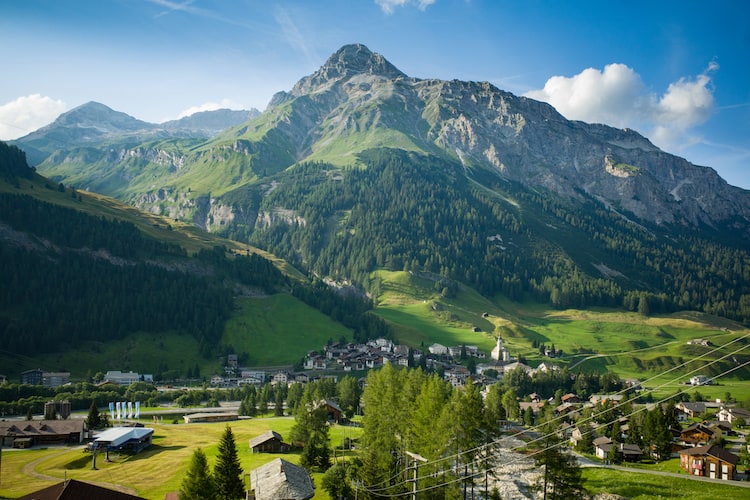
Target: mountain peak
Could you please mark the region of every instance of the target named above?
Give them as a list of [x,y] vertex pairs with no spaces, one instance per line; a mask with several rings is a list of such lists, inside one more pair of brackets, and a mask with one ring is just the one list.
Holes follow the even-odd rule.
[[299,95],[310,92],[312,89],[330,82],[345,79],[359,74],[375,75],[389,79],[403,78],[407,76],[381,55],[373,52],[363,44],[349,44],[342,47],[333,54],[320,69],[313,74],[299,81],[292,91],[292,95]]

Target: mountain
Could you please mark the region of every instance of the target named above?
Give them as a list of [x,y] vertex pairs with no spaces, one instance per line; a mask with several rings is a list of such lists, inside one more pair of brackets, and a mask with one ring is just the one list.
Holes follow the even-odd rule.
[[219,109],[218,110],[198,112],[188,116],[178,119],[161,123],[159,127],[168,131],[178,133],[187,133],[194,137],[213,137],[228,128],[242,123],[259,115],[259,111],[255,109],[249,110],[241,110]]
[[[107,197],[53,184],[29,167],[21,149],[0,141],[0,283],[0,336],[3,340],[0,361],[5,374],[15,379],[23,370],[42,365],[50,369],[74,372],[79,379],[87,372],[121,368],[182,375],[200,364],[212,374],[221,370],[216,357],[235,350],[249,363],[267,359],[267,354],[254,352],[261,343],[277,344],[279,336],[295,335],[295,344],[288,347],[271,362],[292,364],[332,336],[364,340],[367,335],[387,335],[386,325],[369,312],[371,304],[355,296],[340,296],[327,287],[310,281],[285,262],[258,249],[203,232],[197,228],[139,210]],[[316,329],[297,339],[300,322]],[[281,307],[291,317],[277,317],[271,311]],[[255,331],[259,324],[267,325],[269,333]],[[258,316],[254,308],[265,312]]]
[[52,153],[59,150],[69,150],[76,147],[102,147],[108,143],[126,140],[130,144],[136,144],[148,140],[173,137],[188,137],[206,139],[218,134],[225,129],[243,122],[259,114],[258,110],[238,111],[225,109],[201,112],[179,119],[158,124],[149,123],[112,109],[103,104],[91,101],[62,114],[52,123],[12,142],[24,149],[31,164],[41,163]]
[[290,91],[276,93],[265,112],[208,140],[173,138],[95,148],[76,147],[55,152],[38,169],[55,180],[108,194],[150,211],[193,222],[200,227],[262,247],[315,274],[378,294],[369,273],[377,269],[404,269],[434,277],[437,284],[464,283],[491,297],[499,292],[516,299],[531,298],[562,307],[604,305],[660,311],[690,308],[750,320],[750,192],[727,184],[712,168],[698,166],[660,150],[635,131],[567,120],[547,104],[505,92],[488,83],[411,78],[362,45],[344,45],[317,72],[300,80]]

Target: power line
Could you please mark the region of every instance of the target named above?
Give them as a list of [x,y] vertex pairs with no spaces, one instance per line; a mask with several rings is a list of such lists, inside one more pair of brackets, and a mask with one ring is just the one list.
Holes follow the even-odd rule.
[[[482,472],[474,472],[481,463],[473,460],[463,465],[468,469],[471,465],[472,473],[433,485],[403,493],[385,493],[385,491],[406,485],[412,481],[408,479],[385,487],[372,488],[358,484],[359,488],[374,495],[390,498],[396,498],[447,486],[467,479],[479,476]],[[750,332],[732,340],[705,353],[673,367],[647,379],[644,383],[654,380],[743,340],[750,336]],[[490,447],[497,446],[504,437],[489,443],[451,455],[430,461],[425,464],[435,466],[444,462],[452,460],[456,461],[469,454],[477,454],[483,451],[488,452]],[[690,371],[686,374],[681,374],[680,379],[684,377],[727,359],[746,349],[750,346],[744,345],[738,349]],[[718,379],[744,367],[750,365],[750,360],[723,372],[712,378]],[[542,424],[532,427],[529,431],[539,430],[543,425],[547,426],[563,419],[565,416],[558,416]],[[562,447],[564,443],[560,442],[536,451],[525,457],[537,455],[551,449]],[[524,443],[524,447],[555,435],[556,431],[539,437],[531,441]],[[674,379],[647,391],[646,394],[650,394],[679,379]],[[630,417],[647,409],[648,408],[644,406],[623,416]],[[660,404],[674,398],[677,394],[672,394],[653,404]],[[423,477],[422,479],[433,478],[445,473],[444,471]],[[594,414],[579,423],[584,424],[594,420]],[[615,423],[617,419],[601,425],[607,426]],[[508,451],[517,451],[518,447],[508,448]],[[519,437],[521,431],[510,436],[511,437]],[[623,390],[613,394],[620,394],[627,390]],[[517,462],[519,460],[512,460],[510,464]],[[400,473],[390,479],[395,479]],[[594,432],[590,429],[587,433]],[[691,390],[696,388],[691,386]],[[678,394],[686,392],[680,391]]]

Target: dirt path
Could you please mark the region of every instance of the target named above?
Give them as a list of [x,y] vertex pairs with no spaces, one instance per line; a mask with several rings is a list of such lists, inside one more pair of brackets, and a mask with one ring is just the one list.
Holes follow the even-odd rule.
[[[36,467],[44,461],[60,454],[65,453],[70,450],[66,449],[56,454],[46,455],[24,465],[22,471],[25,475],[36,479],[55,482],[61,482],[61,478],[37,472]],[[92,484],[136,496],[138,496],[137,491],[131,488],[122,485],[111,483],[96,481],[85,481]]]

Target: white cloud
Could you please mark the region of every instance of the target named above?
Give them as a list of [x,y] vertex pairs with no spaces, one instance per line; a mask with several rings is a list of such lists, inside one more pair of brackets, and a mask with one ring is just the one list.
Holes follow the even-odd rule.
[[429,6],[435,3],[436,0],[375,0],[375,3],[380,6],[384,13],[388,14],[392,14],[396,8],[411,4],[416,4],[417,8],[423,11]]
[[67,110],[66,102],[37,94],[32,94],[27,96],[23,96],[0,106],[0,140],[9,140],[21,137],[54,121],[59,115]]
[[554,76],[547,81],[543,89],[526,92],[526,96],[552,104],[565,118],[595,123],[602,123],[621,128],[627,127],[636,129],[648,136],[656,144],[664,148],[679,148],[699,140],[688,135],[689,129],[706,121],[712,114],[714,106],[711,72],[718,70],[718,64],[712,61],[703,73],[693,78],[683,78],[669,85],[665,93],[659,97],[652,92],[648,92],[639,75],[631,68],[622,64],[606,65],[603,71],[589,68],[572,77]]
[[179,113],[177,119],[183,118],[199,112],[210,111],[221,109],[243,109],[242,105],[226,98],[218,102],[207,102],[200,105],[190,107]]

